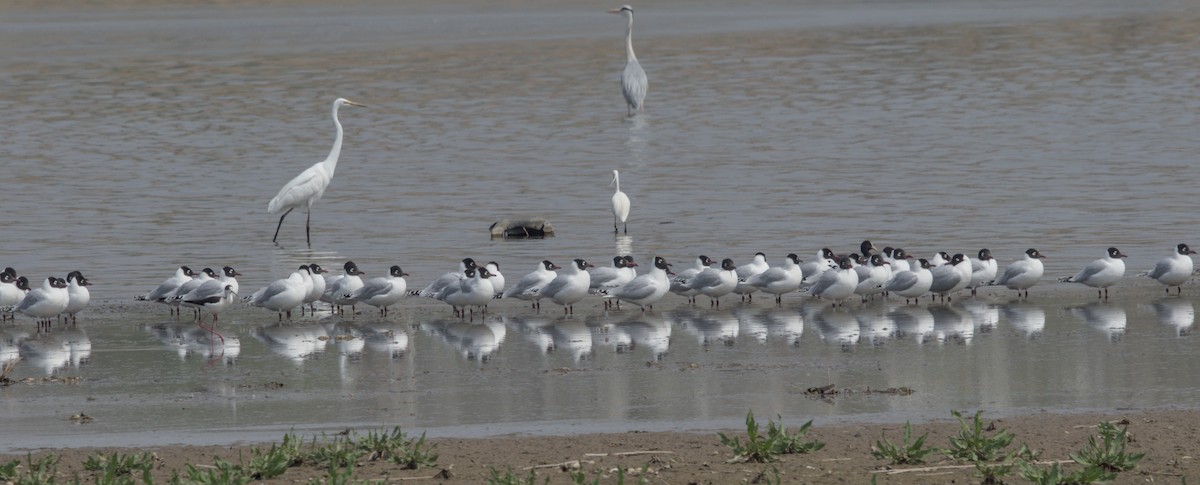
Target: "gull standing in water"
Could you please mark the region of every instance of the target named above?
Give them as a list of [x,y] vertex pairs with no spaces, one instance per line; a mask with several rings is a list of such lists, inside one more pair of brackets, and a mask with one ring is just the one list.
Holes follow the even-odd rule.
[[590,284],[590,274],[586,269],[594,266],[582,259],[575,259],[566,269],[563,273],[559,274],[540,291],[543,296],[564,307],[564,314],[573,314],[573,304],[581,300],[587,295]]
[[755,286],[763,292],[774,294],[777,306],[781,306],[781,300],[782,294],[797,291],[804,277],[802,269],[799,265],[801,261],[797,254],[788,254],[782,267],[774,267],[750,277],[745,283]]
[[387,316],[389,306],[397,303],[406,295],[407,284],[403,276],[408,276],[398,265],[394,265],[389,268],[389,272],[387,276],[373,278],[366,281],[362,287],[347,296],[348,299],[362,302],[380,309],[381,316]]
[[461,281],[466,278],[465,273],[467,269],[477,269],[477,264],[473,259],[468,257],[461,260],[458,271],[444,273],[423,289],[413,293],[416,295],[432,298],[440,301],[444,298],[444,294],[449,288],[454,287]]
[[[311,277],[311,284],[307,293],[303,301],[304,304],[309,306],[310,310],[310,314],[315,314],[315,302],[320,300],[324,293],[326,285],[324,274],[329,272],[316,263],[308,264]],[[301,310],[303,316],[303,306]]]
[[835,306],[853,294],[858,282],[858,274],[854,271],[851,259],[847,257],[841,257],[838,262],[838,267],[822,272],[810,289],[811,294],[820,298],[833,300]]
[[331,284],[327,285],[326,293],[329,297],[330,303],[338,307],[345,305],[351,305],[353,314],[355,301],[346,296],[363,287],[363,282],[360,275],[366,274],[360,270],[353,261],[347,261],[344,265],[344,275]]
[[649,273],[638,276],[626,284],[615,289],[603,298],[623,300],[638,305],[644,313],[647,307],[653,309],[652,305],[663,297],[670,290],[670,283],[668,275],[672,274],[669,269],[670,265],[661,257],[655,257],[653,267]]
[[710,297],[710,306],[719,307],[719,298],[732,292],[738,282],[735,265],[732,259],[726,258],[722,260],[721,269],[708,268],[700,272],[693,278],[686,283],[689,288]]
[[458,286],[448,290],[444,296],[443,301],[451,305],[457,317],[465,318],[469,306],[473,317],[474,307],[481,307],[481,312],[486,312],[486,306],[495,294],[495,288],[488,280],[491,275],[487,267],[474,269],[468,269],[464,271],[465,278],[459,282]]
[[76,314],[84,309],[90,301],[90,291],[86,288],[92,284],[78,271],[72,271],[67,276],[68,286],[69,304],[63,312],[68,316],[73,325],[76,321]]
[[768,270],[770,267],[766,260],[765,254],[761,252],[757,252],[750,263],[744,264],[737,267],[736,272],[738,282],[733,291],[735,293],[741,295],[743,301],[749,300],[752,301],[752,293],[759,289],[755,286],[748,284],[748,279],[753,276]]
[[540,299],[544,296],[540,291],[557,277],[556,270],[561,268],[548,260],[543,260],[534,271],[525,275],[513,286],[503,292],[502,297],[507,298],[514,297],[519,299],[533,302],[532,307],[536,310],[540,310]]
[[1041,260],[1045,258],[1036,248],[1029,248],[1024,254],[1023,259],[1009,264],[1006,270],[996,283],[1018,291],[1018,297],[1024,289],[1024,296],[1028,298],[1028,289],[1038,283],[1044,272],[1044,266]]
[[619,223],[623,225],[623,230],[627,235],[627,220],[631,205],[628,196],[620,190],[619,173],[617,170],[613,170],[614,177],[610,185],[616,188],[611,200],[611,207],[614,218],[614,235],[618,232],[617,227]]
[[[7,268],[2,272],[0,272],[0,308],[6,308],[18,304],[23,300],[27,293],[27,279],[25,289],[20,286],[20,280],[12,268]],[[0,321],[4,321],[7,317],[0,315]]]
[[631,6],[625,5],[619,8],[610,10],[608,12],[626,17],[628,23],[625,42],[627,58],[627,62],[621,77],[621,83],[622,93],[627,103],[627,115],[632,115],[634,111],[644,112],[644,100],[648,87],[647,77],[635,55],[632,44],[633,10]]
[[930,268],[932,267],[928,260],[922,258],[918,260],[917,266],[909,270],[894,273],[893,277],[884,286],[884,290],[906,298],[906,305],[912,297],[919,302],[920,297],[930,290],[933,280]]
[[940,295],[943,301],[947,300],[948,294],[952,300],[952,294],[967,287],[970,283],[972,274],[972,268],[970,263],[962,253],[956,253],[948,262],[941,265],[932,270],[932,284],[930,290],[933,294],[931,300],[936,296]]
[[1071,277],[1063,278],[1062,282],[1070,282],[1081,283],[1091,287],[1098,288],[1098,298],[1108,299],[1108,287],[1116,283],[1123,277],[1125,270],[1125,263],[1121,258],[1127,257],[1116,248],[1112,246],[1106,250],[1105,256],[1090,263],[1078,273]]
[[977,259],[971,260],[972,273],[970,282],[968,286],[971,290],[971,295],[976,296],[978,287],[989,283],[995,279],[998,269],[998,265],[995,259],[991,254],[989,249],[985,248],[979,251]]
[[688,297],[689,303],[695,304],[695,295],[699,293],[698,291],[690,288],[687,284],[688,281],[713,264],[713,260],[705,255],[699,255],[695,261],[694,266],[680,272],[671,281],[671,292],[679,295]]
[[186,266],[180,266],[172,277],[165,280],[157,287],[146,294],[135,298],[140,301],[151,301],[166,304],[170,306],[171,315],[175,315],[179,304],[172,302],[171,297],[175,296],[177,291],[183,284],[194,280],[196,273]]
[[1169,293],[1169,287],[1177,287],[1177,294],[1181,293],[1181,286],[1192,276],[1194,264],[1190,256],[1197,253],[1189,248],[1188,244],[1179,244],[1176,248],[1174,254],[1159,261],[1153,270],[1144,274],[1166,286],[1166,292]]
[[343,140],[343,130],[338,117],[338,109],[344,105],[363,107],[365,106],[343,98],[338,98],[332,104],[332,116],[336,131],[334,143],[330,152],[326,159],[310,167],[285,184],[267,206],[269,214],[274,215],[282,212],[272,242],[276,242],[284,218],[294,209],[304,206],[308,213],[306,217],[306,243],[311,247],[310,227],[311,219],[311,208],[316,201],[320,199],[332,180],[339,158]]
[[69,303],[68,285],[63,279],[50,276],[44,281],[43,285],[28,292],[13,311],[21,313],[38,319],[39,329],[45,328],[49,329],[51,323],[50,318],[60,314],[66,309]]
[[303,305],[304,300],[308,293],[309,288],[303,277],[311,273],[311,268],[303,264],[297,271],[290,274],[288,278],[280,279],[273,282],[252,294],[247,299],[252,305],[269,309],[277,312],[280,321],[282,321],[285,313],[290,321],[293,308]]

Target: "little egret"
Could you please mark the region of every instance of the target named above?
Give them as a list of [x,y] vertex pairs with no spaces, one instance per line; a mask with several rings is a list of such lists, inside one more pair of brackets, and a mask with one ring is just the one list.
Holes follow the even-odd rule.
[[618,232],[617,228],[618,222],[624,226],[624,231],[627,235],[627,220],[630,209],[630,201],[627,195],[620,190],[619,181],[619,171],[613,170],[614,177],[609,186],[615,186],[615,192],[611,200],[611,206],[614,219],[614,235]]
[[648,88],[647,78],[635,55],[632,44],[633,10],[628,4],[616,9],[612,9],[607,12],[621,15],[627,18],[628,24],[626,35],[626,46],[627,62],[622,75],[621,81],[622,93],[627,103],[627,115],[632,115],[633,111],[644,112],[643,102]]
[[268,204],[268,211],[272,216],[282,212],[272,241],[275,243],[284,218],[295,208],[306,207],[308,213],[306,221],[306,241],[311,248],[310,227],[312,205],[321,198],[330,183],[335,171],[342,145],[343,130],[338,118],[338,110],[343,105],[367,107],[343,98],[338,98],[332,104],[332,116],[336,131],[336,136],[331,150],[327,158],[302,172],[282,187],[278,193]]

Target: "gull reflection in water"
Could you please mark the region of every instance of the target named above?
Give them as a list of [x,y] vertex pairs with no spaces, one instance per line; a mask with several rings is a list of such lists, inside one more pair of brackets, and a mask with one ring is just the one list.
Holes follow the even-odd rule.
[[686,331],[695,335],[699,344],[706,347],[720,341],[726,346],[734,346],[739,332],[739,323],[736,317],[727,311],[700,311],[685,310],[668,313],[666,316]]
[[1157,316],[1160,323],[1172,327],[1178,337],[1187,335],[1194,323],[1195,315],[1195,310],[1193,304],[1189,301],[1178,298],[1166,297],[1155,301],[1151,305]]
[[891,318],[887,308],[879,304],[873,304],[853,307],[849,310],[859,325],[860,340],[875,346],[882,345],[892,338],[895,332],[895,323]]
[[918,344],[922,344],[927,340],[933,337],[934,329],[934,319],[932,314],[926,307],[905,305],[895,307],[888,314],[894,324],[897,337],[902,338],[913,337]]
[[269,350],[298,364],[321,355],[325,352],[326,347],[329,337],[324,326],[319,323],[311,322],[307,323],[278,323],[255,328],[252,334],[255,338],[264,343]]
[[1045,328],[1046,316],[1044,309],[1031,302],[1019,299],[1010,301],[1000,306],[1001,312],[1006,323],[1016,329],[1026,334],[1027,338],[1035,338],[1041,335]]
[[[444,343],[458,352],[466,359],[482,363],[487,361],[498,348],[506,332],[499,336],[493,331],[493,326],[482,323],[463,322],[459,320],[438,320],[436,321],[418,324],[421,330],[432,335],[439,336]],[[502,324],[497,325],[502,328]]]
[[514,328],[544,354],[553,351],[554,347],[554,342],[547,328],[553,324],[552,318],[541,316],[519,316],[517,317],[504,317],[504,322],[508,325]]
[[756,309],[745,307],[736,307],[730,311],[738,321],[740,334],[752,337],[760,343],[766,344],[768,338],[768,328],[766,324],[760,317]]
[[323,325],[329,339],[333,341],[335,349],[339,355],[353,359],[359,359],[366,345],[361,328],[355,324],[343,321],[330,321]]
[[1102,302],[1092,302],[1084,305],[1066,308],[1072,315],[1084,321],[1088,326],[1106,333],[1110,340],[1120,339],[1126,331],[1127,319],[1126,312],[1123,307]]
[[68,367],[78,367],[86,363],[91,353],[91,341],[83,330],[71,329],[63,332],[49,332],[41,333],[34,337],[21,340],[18,345],[21,358],[33,367],[43,370],[46,375],[52,375],[58,371]]
[[617,353],[625,353],[631,350],[633,345],[632,339],[625,328],[616,325],[616,324],[607,314],[605,318],[589,319],[588,326],[593,333],[593,340],[599,345],[612,348]]
[[0,330],[0,367],[12,362],[21,358],[20,350],[20,342],[31,337],[29,333],[15,328]]
[[770,308],[757,313],[757,318],[765,325],[767,332],[766,336],[770,339],[782,339],[790,346],[799,346],[804,329],[804,319],[798,310],[786,308]]
[[591,358],[592,354],[593,341],[592,330],[584,323],[568,317],[560,317],[550,326],[545,328],[553,342],[553,346],[556,351],[565,351],[577,362]]
[[386,353],[394,359],[402,358],[408,350],[409,338],[403,326],[392,321],[384,320],[379,320],[363,324],[359,329],[359,334],[364,341],[367,349],[372,352]]
[[823,342],[839,344],[844,350],[851,350],[859,340],[861,332],[858,322],[854,315],[843,307],[824,306],[821,310],[816,312],[812,318]]
[[155,337],[166,347],[176,352],[180,360],[185,360],[190,356],[197,355],[207,359],[213,359],[220,358],[223,364],[234,364],[240,353],[240,339],[235,335],[226,335],[223,342],[215,337],[210,331],[200,328],[193,323],[183,323],[175,321],[168,321],[146,326],[145,330]]
[[974,337],[974,323],[968,313],[956,307],[948,305],[935,305],[928,308],[933,317],[934,323],[933,336],[940,342],[953,341],[969,345]]
[[1000,318],[1000,311],[996,305],[973,299],[962,300],[962,307],[970,316],[976,329],[981,333],[986,333],[996,328]]
[[629,350],[634,352],[640,347],[648,350],[655,360],[661,360],[668,352],[671,333],[671,327],[661,316],[648,315],[638,315],[633,318],[616,323],[611,325],[630,339]]

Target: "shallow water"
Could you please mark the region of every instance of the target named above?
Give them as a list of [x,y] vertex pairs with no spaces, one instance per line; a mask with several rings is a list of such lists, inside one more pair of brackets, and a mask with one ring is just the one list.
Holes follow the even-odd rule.
[[[849,251],[864,237],[920,255],[991,248],[1003,265],[1033,245],[1049,256],[1046,277],[1069,275],[1113,244],[1129,255],[1130,274],[1150,267],[1179,242],[1193,242],[1197,97],[1200,7],[1192,3],[1133,5],[1123,2],[1017,3],[930,2],[810,4],[759,2],[730,7],[667,2],[639,8],[634,45],[651,81],[646,114],[626,119],[617,85],[623,24],[600,8],[530,4],[480,7],[467,1],[408,10],[396,5],[276,8],[248,6],[49,10],[10,8],[0,18],[0,96],[9,118],[0,128],[7,152],[0,184],[6,221],[0,262],[36,279],[78,268],[89,275],[97,302],[114,305],[155,286],[178,265],[237,267],[245,288],[256,288],[310,260],[335,268],[349,258],[372,275],[400,263],[418,288],[465,256],[498,261],[513,281],[543,258],[606,261],[615,250],[687,264],[698,252],[742,261],[763,250],[774,265],[787,251],[809,256],[825,245]],[[822,343],[816,316],[795,348],[782,337],[757,345],[743,327],[733,347],[699,345],[700,335],[719,336],[736,316],[720,312],[703,323],[651,322],[672,329],[669,373],[646,364],[649,352],[613,353],[594,341],[587,360],[576,361],[569,350],[540,355],[516,321],[488,364],[460,357],[452,326],[402,314],[398,324],[410,340],[400,359],[366,341],[361,353],[327,350],[297,361],[279,356],[250,333],[262,317],[246,309],[239,356],[226,366],[202,358],[202,350],[160,344],[146,328],[157,323],[113,309],[92,313],[81,327],[93,345],[87,366],[20,364],[17,375],[86,374],[81,385],[5,389],[6,416],[24,416],[26,406],[57,411],[28,421],[70,432],[125,433],[142,416],[108,417],[81,429],[57,421],[65,410],[101,406],[107,394],[145,402],[187,431],[218,426],[276,431],[286,423],[330,423],[392,423],[432,427],[490,424],[490,430],[567,429],[583,417],[614,426],[700,426],[739,415],[765,386],[784,415],[862,416],[953,406],[1072,409],[1091,406],[1102,384],[1123,390],[1097,407],[1186,404],[1180,390],[1193,389],[1173,351],[1196,343],[1153,323],[1154,290],[1125,308],[1131,332],[1114,343],[1062,308],[1090,301],[1083,290],[1044,310],[1048,328],[1072,328],[1028,341],[1016,327],[975,334],[970,345],[927,345],[906,337],[879,347],[857,343],[851,353]],[[289,216],[276,247],[265,203],[288,178],[325,156],[333,135],[327,109],[337,95],[371,105],[340,112],[347,139],[335,181],[314,210],[313,248],[303,246],[302,213]],[[914,387],[916,396],[813,405],[790,388],[797,356],[821,370],[867,363],[876,352],[875,367],[857,369],[847,381]],[[514,213],[542,215],[554,223],[559,237],[535,241],[488,240],[487,225]],[[608,206],[610,170],[622,170],[622,187],[634,201],[628,237],[612,238]],[[727,380],[675,368],[683,362],[767,367]],[[1002,364],[1023,367],[1003,385],[977,385]],[[1108,364],[1112,345],[1137,355],[1137,365]],[[595,388],[608,391],[587,410],[575,397]],[[583,363],[590,372],[542,373]],[[914,372],[892,372],[912,353]],[[1027,377],[1033,368],[1074,374]],[[1037,389],[1015,394],[1010,379]],[[489,387],[499,366],[505,387]],[[342,397],[379,393],[366,403]],[[643,387],[654,374],[675,378]]]

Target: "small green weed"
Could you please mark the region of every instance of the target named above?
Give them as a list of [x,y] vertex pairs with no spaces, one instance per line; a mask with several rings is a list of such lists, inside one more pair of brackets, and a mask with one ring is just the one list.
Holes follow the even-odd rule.
[[1126,445],[1129,440],[1127,427],[1119,428],[1107,421],[1101,421],[1098,426],[1102,443],[1097,443],[1095,436],[1089,436],[1089,442],[1079,453],[1068,455],[1072,460],[1086,467],[1097,467],[1109,472],[1116,472],[1132,470],[1140,460],[1144,457],[1145,453],[1127,453],[1125,449]]
[[1065,472],[1059,464],[1055,463],[1049,467],[1043,468],[1036,467],[1025,461],[1021,460],[1016,463],[1020,470],[1021,477],[1032,482],[1037,485],[1080,485],[1110,481],[1116,478],[1116,474],[1108,472],[1098,467],[1090,467],[1080,471],[1072,473]]
[[1010,445],[1014,436],[1006,430],[1000,430],[991,436],[985,435],[983,422],[981,418],[982,411],[977,411],[970,426],[959,411],[952,411],[952,415],[958,419],[961,426],[961,430],[958,436],[950,438],[950,447],[945,451],[948,456],[956,459],[973,462],[993,462],[1005,458],[1005,453],[1004,449]]
[[744,444],[739,437],[730,438],[723,433],[717,433],[722,444],[731,448],[735,456],[729,462],[755,462],[762,463],[775,461],[778,454],[807,453],[819,450],[824,447],[824,443],[817,441],[805,441],[804,436],[811,427],[812,421],[806,423],[794,434],[789,434],[784,426],[768,421],[767,436],[760,435],[758,425],[751,410],[747,415],[746,420],[747,438]]
[[20,465],[20,460],[14,460],[6,464],[0,466],[0,479],[5,480],[11,480],[16,478],[18,473],[18,469]]
[[102,472],[103,476],[113,477],[131,474],[135,471],[143,471],[152,469],[154,457],[149,453],[124,455],[116,452],[109,455],[99,454],[89,455],[83,465],[85,470],[96,472]]
[[426,437],[424,432],[420,437],[414,440],[410,439],[402,442],[403,447],[397,452],[393,452],[390,459],[394,463],[399,464],[408,469],[416,469],[422,466],[432,467],[436,465],[438,459],[438,455],[435,451],[436,445],[426,445]]
[[910,421],[905,423],[902,442],[897,444],[887,440],[885,436],[872,447],[871,454],[878,459],[887,459],[892,464],[923,464],[927,455],[938,450],[934,447],[926,447],[925,443],[928,433],[922,435],[914,440],[912,438],[912,429]]
[[253,479],[245,475],[239,465],[214,457],[213,468],[208,468],[201,470],[192,465],[187,465],[183,477],[177,473],[172,476],[170,483],[175,484],[214,485],[230,484],[237,485],[249,483]]
[[[507,468],[506,472],[502,473],[496,468],[489,467],[491,473],[485,482],[489,485],[537,485],[537,477],[534,469],[530,469],[528,475],[523,478],[515,474],[511,468]],[[546,477],[542,483],[546,484],[550,483],[550,477]]]

